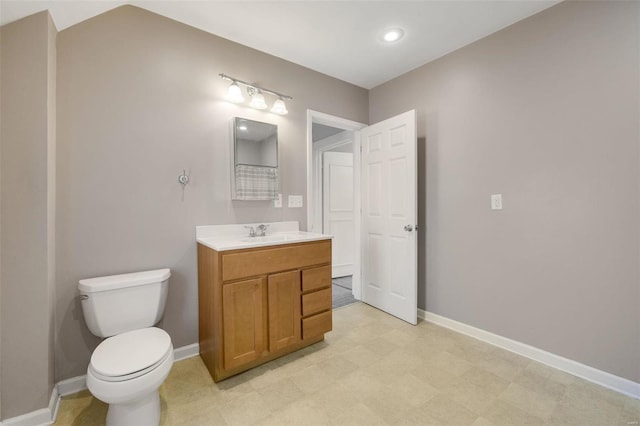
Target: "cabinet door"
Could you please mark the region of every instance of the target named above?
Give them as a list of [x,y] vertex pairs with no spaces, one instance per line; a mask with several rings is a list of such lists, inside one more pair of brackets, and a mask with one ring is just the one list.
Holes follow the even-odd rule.
[[261,356],[265,346],[264,325],[264,278],[257,278],[244,281],[223,285],[223,314],[224,346],[224,368],[229,369],[239,366],[257,359]]
[[300,341],[301,340],[300,289],[300,271],[292,271],[288,272],[270,275],[268,281],[269,336],[269,350],[274,351]]

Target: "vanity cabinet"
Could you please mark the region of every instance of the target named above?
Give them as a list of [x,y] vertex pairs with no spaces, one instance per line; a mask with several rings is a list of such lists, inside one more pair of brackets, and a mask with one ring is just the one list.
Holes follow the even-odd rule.
[[318,241],[236,250],[218,251],[199,243],[198,249],[199,321],[200,354],[215,382],[325,339],[324,334],[332,329],[331,294],[331,240]]

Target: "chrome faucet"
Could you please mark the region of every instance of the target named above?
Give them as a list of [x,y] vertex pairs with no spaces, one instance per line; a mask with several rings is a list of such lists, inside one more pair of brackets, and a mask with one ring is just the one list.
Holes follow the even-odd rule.
[[245,226],[243,227],[249,229],[249,237],[256,237],[256,229],[252,226]]
[[266,235],[266,231],[269,226],[269,225],[264,224],[260,224],[257,228],[257,236],[261,236],[262,237]]

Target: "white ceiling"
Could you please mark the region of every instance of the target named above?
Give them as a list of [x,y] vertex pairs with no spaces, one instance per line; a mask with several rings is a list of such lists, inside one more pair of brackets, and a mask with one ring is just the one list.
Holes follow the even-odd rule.
[[[265,52],[362,87],[369,89],[556,4],[560,0],[491,0],[369,1],[228,1],[152,0],[130,1],[90,0],[52,0],[48,1],[0,0],[0,24],[8,23],[42,10],[49,9],[57,28],[61,30],[123,4],[132,4],[203,30]],[[385,28],[401,26],[407,34],[401,41],[391,45],[385,45],[380,40],[380,34]]]

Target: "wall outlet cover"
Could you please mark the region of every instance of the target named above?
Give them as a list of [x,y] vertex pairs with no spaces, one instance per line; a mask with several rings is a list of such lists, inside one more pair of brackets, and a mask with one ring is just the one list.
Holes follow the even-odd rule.
[[291,208],[302,208],[303,206],[303,196],[301,195],[289,195],[288,198],[288,207]]
[[274,201],[274,207],[277,208],[282,208],[282,194],[278,194],[277,200],[276,198]]
[[502,200],[502,194],[492,194],[491,197],[491,209],[494,210],[501,210],[503,209]]

